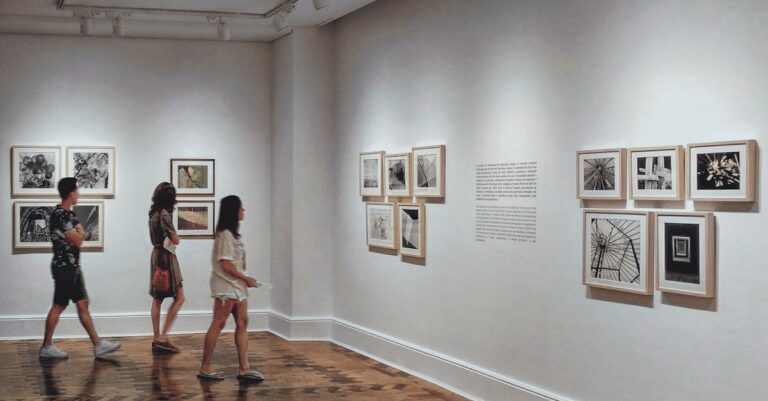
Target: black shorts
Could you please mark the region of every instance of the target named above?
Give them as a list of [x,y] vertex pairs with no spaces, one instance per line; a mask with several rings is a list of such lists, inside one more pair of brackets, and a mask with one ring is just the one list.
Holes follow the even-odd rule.
[[69,266],[52,266],[51,270],[54,279],[55,287],[53,301],[54,305],[67,306],[70,300],[74,303],[88,298],[82,272],[79,267]]

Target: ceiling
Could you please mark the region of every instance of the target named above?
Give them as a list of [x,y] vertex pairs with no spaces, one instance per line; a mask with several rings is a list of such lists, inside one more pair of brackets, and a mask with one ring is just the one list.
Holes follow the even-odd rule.
[[[312,0],[78,0],[0,0],[0,33],[99,36],[117,36],[117,28],[113,28],[116,16],[123,19],[124,29],[119,36],[130,38],[165,38],[199,40],[271,41],[290,33],[292,28],[321,26],[371,3],[376,0],[325,0],[326,6],[317,10]],[[217,28],[218,21],[225,22],[228,36],[221,35]],[[90,28],[86,30],[81,26],[83,14],[90,17]],[[284,16],[284,26],[275,20]]]

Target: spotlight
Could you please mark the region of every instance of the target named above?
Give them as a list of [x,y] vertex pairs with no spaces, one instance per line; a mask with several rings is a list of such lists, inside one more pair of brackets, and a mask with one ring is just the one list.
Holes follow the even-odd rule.
[[123,16],[121,15],[117,15],[113,20],[113,35],[118,36],[125,36],[127,33],[127,29],[126,22]]
[[279,13],[274,15],[273,20],[273,25],[275,29],[279,31],[287,27],[286,18],[285,14],[281,12]]
[[217,23],[217,30],[219,39],[226,41],[229,41],[231,38],[231,31],[226,22],[225,22],[221,20]]
[[94,30],[92,16],[89,14],[83,14],[80,19],[80,33],[83,35],[92,35]]
[[313,3],[316,10],[319,10],[329,5],[329,0],[313,0]]

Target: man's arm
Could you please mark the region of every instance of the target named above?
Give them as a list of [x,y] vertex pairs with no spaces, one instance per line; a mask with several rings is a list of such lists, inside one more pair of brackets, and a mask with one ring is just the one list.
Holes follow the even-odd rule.
[[83,242],[85,233],[82,225],[78,224],[75,228],[70,230],[65,233],[65,237],[68,242],[75,247],[80,248]]

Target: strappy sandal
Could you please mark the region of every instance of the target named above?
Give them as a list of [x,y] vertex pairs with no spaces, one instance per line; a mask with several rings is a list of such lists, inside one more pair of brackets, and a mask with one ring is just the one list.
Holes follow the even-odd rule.
[[262,382],[264,380],[264,376],[259,372],[255,370],[252,370],[244,374],[241,374],[237,375],[237,379],[243,382],[258,383]]
[[198,371],[197,376],[198,378],[208,380],[213,380],[217,381],[224,380],[225,378],[224,374],[220,372],[202,373],[204,372]]
[[152,341],[152,350],[170,353],[178,353],[180,352],[179,348],[172,344],[167,342],[156,341]]

